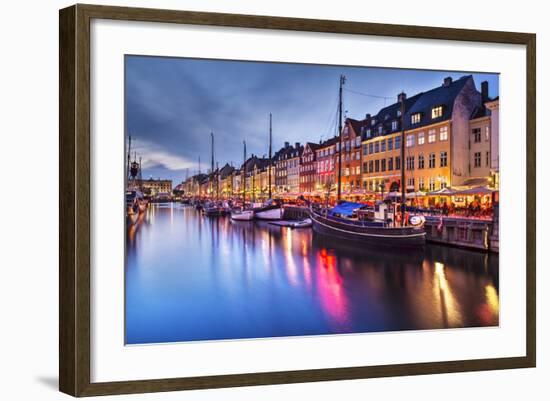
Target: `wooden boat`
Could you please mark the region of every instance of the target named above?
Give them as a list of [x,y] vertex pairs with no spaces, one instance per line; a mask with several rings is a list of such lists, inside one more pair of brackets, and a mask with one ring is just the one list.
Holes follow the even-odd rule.
[[314,232],[320,234],[330,236],[338,239],[370,245],[396,247],[420,247],[425,244],[426,234],[423,226],[394,226],[382,221],[375,221],[355,220],[343,217],[338,217],[329,213],[324,213],[312,209],[310,214]]
[[283,206],[275,202],[268,202],[267,204],[261,207],[255,208],[253,209],[255,218],[259,220],[282,220],[284,212]]
[[131,225],[135,224],[138,220],[140,215],[146,211],[148,204],[147,200],[144,197],[142,192],[137,190],[130,190],[126,192],[126,210],[127,224]]
[[250,221],[254,219],[254,211],[252,210],[232,210],[231,213],[231,218],[232,220],[241,221]]

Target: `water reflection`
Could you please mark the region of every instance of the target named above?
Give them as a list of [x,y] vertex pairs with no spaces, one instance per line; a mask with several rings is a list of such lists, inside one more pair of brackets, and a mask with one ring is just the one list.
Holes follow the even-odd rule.
[[498,256],[459,249],[429,245],[421,252],[391,252],[381,249],[364,249],[319,237],[309,229],[293,230],[256,222],[232,222],[227,218],[204,218],[192,208],[174,204],[152,204],[139,223],[128,230],[126,278],[126,343],[149,343],[181,341],[284,336],[498,325],[499,312],[498,277]]

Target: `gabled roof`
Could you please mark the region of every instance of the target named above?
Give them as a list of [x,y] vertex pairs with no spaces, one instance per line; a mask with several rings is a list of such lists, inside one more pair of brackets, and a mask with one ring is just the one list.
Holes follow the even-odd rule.
[[219,174],[222,180],[223,179],[224,179],[231,175],[235,170],[235,168],[227,163],[220,169]]
[[[451,118],[456,97],[458,96],[468,81],[473,79],[471,74],[462,77],[455,81],[450,82],[449,85],[443,85],[423,93],[419,98],[405,114],[405,129],[415,128],[441,121],[449,120]],[[443,106],[443,112],[442,116],[432,120],[431,113],[432,107]],[[421,118],[419,123],[411,125],[411,116],[417,113],[421,113]]]

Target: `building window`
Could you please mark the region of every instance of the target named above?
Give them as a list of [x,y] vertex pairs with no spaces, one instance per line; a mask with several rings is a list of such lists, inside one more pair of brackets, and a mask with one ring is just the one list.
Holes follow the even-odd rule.
[[490,164],[490,154],[488,150],[486,153],[486,166],[488,167]]
[[416,124],[420,123],[421,119],[421,113],[416,113],[411,115],[411,124]]
[[379,153],[380,149],[380,143],[377,141],[375,144],[375,153]]
[[406,169],[409,170],[414,170],[414,163],[415,157],[413,156],[407,156],[406,161]]
[[395,120],[393,121],[392,122],[392,131],[396,131],[398,128],[398,122],[399,121]]
[[432,108],[432,119],[433,119],[437,118],[442,117],[443,113],[443,106],[439,106]]
[[371,121],[371,124],[372,126],[376,125],[376,120],[374,117]]
[[429,168],[435,168],[435,153],[430,153],[429,156]]
[[447,183],[446,177],[441,177],[440,185],[440,189],[443,189],[447,187],[448,186]]
[[436,140],[436,130],[434,129],[430,129],[428,132],[428,143],[434,143]]
[[434,177],[430,177],[429,180],[429,189],[430,191],[434,191],[435,189],[435,179]]
[[363,155],[366,155],[364,156],[368,155],[368,147],[365,143],[365,145],[363,145]]
[[349,172],[349,168],[345,168],[345,176],[349,176],[350,170]]
[[395,169],[400,170],[401,168],[401,160],[400,156],[397,156],[395,159]]
[[386,159],[382,159],[381,162],[381,171],[384,172],[386,171]]
[[347,135],[349,132],[349,127],[346,125],[344,128],[344,135]]
[[361,145],[361,137],[359,136],[358,135],[355,139],[355,143],[356,147],[362,146]]
[[340,142],[336,143],[336,152],[339,152],[340,148],[340,143],[338,143]]
[[369,172],[368,168],[368,164],[369,163],[365,162],[363,164],[363,171],[364,173],[368,173]]
[[392,171],[393,169],[393,158],[389,158],[388,161],[388,171]]
[[401,148],[401,138],[402,137],[398,136],[396,137],[395,138],[395,144],[394,149],[398,150],[399,149]]
[[374,163],[371,159],[371,161],[369,161],[369,173],[373,173],[374,171]]
[[485,126],[485,140],[488,141],[489,141],[490,137],[490,128],[489,126]]
[[380,161],[379,160],[375,160],[375,172],[379,172],[380,165]]
[[415,136],[416,135],[412,134],[406,136],[406,147],[412,147],[414,146]]
[[374,143],[372,142],[370,143],[369,144],[369,154],[375,153],[374,152]]
[[446,167],[447,165],[447,151],[441,151],[440,156],[440,167]]
[[419,177],[418,182],[419,186],[419,190],[423,190],[425,189],[424,184],[424,179],[423,177]]
[[475,152],[474,155],[474,167],[480,167],[481,165],[481,152]]
[[440,141],[446,141],[448,138],[448,127],[446,126],[440,128]]
[[393,138],[389,138],[387,141],[387,146],[388,150],[393,150]]
[[425,136],[424,132],[420,132],[418,135],[418,145],[423,145],[425,142]]
[[424,169],[425,165],[424,159],[424,155],[420,154],[422,155],[419,155],[418,160],[418,169]]
[[475,128],[471,130],[474,138],[474,143],[478,143],[481,142],[481,129],[479,128]]
[[407,187],[410,188],[414,189],[414,177],[412,177],[407,179]]
[[366,131],[366,137],[369,138],[371,137],[371,131],[372,130],[368,129]]
[[361,170],[360,166],[356,166],[356,175],[360,175],[361,174]]
[[385,152],[386,150],[386,142],[387,141],[383,140],[381,142],[381,152]]
[[378,131],[379,134],[381,135],[383,132],[383,126],[381,126],[383,125],[379,126]]

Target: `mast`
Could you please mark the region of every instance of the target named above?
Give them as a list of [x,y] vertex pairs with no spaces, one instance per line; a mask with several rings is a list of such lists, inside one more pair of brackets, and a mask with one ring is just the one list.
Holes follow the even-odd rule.
[[[129,135],[128,143],[127,162],[127,172],[126,176],[127,182],[130,176],[130,168],[131,150],[131,135]],[[127,184],[128,186],[128,183]]]
[[198,175],[197,179],[198,185],[198,195],[200,199],[201,193],[201,159],[199,154],[198,159]]
[[272,197],[271,181],[272,157],[272,115],[270,112],[269,119],[269,152],[268,173],[268,198],[271,199]]
[[401,174],[401,225],[405,227],[406,195],[405,170],[405,136],[404,115],[405,113],[404,98],[403,94],[400,95],[401,113]]
[[[212,178],[213,180],[214,174],[214,135],[212,131],[211,134],[211,168],[210,172],[212,176]],[[210,179],[211,185],[210,184],[211,194],[212,194],[214,189],[213,186],[212,180],[211,181]]]
[[338,130],[339,134],[339,142],[338,165],[338,176],[337,197],[338,202],[341,198],[341,186],[342,164],[342,132],[342,93],[344,84],[346,79],[344,75],[340,75],[339,88],[339,107],[338,111],[339,115],[339,126]]
[[246,194],[246,141],[243,140],[244,151],[243,152],[243,171],[242,176],[241,183],[243,187],[243,208],[244,206]]
[[218,202],[219,200],[219,166],[217,162],[216,165],[216,174],[213,176],[216,177],[216,195]]

